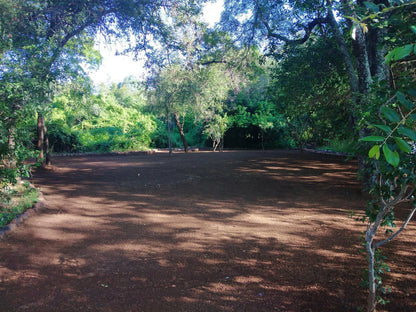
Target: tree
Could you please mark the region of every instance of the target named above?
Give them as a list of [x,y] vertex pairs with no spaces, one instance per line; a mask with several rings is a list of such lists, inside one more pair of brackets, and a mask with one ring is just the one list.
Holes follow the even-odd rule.
[[[36,100],[39,113],[38,131],[39,137],[38,147],[42,152],[44,143],[42,137],[45,137],[44,110],[50,103],[51,87],[55,81],[63,78],[59,76],[66,61],[66,57],[71,50],[70,44],[74,37],[78,40],[84,36],[91,36],[98,31],[114,34],[119,37],[131,33],[130,50],[147,49],[150,35],[156,41],[167,37],[167,29],[164,22],[169,16],[172,9],[179,11],[185,8],[198,7],[196,3],[178,0],[173,0],[161,2],[148,1],[144,2],[132,0],[112,1],[101,0],[87,1],[18,1],[13,2],[5,1],[0,2],[1,13],[3,17],[0,21],[0,34],[3,40],[0,48],[2,65],[6,60],[23,70],[16,71],[16,66],[8,66],[6,72],[14,72],[14,77],[20,74],[21,78],[8,82],[23,81],[23,77],[27,77],[36,82],[36,88],[29,94]],[[32,105],[30,101],[25,101],[25,104]],[[20,104],[14,107],[24,107]],[[5,75],[1,75],[2,80]]]
[[[381,274],[389,267],[384,263],[385,257],[381,255],[380,247],[397,237],[406,227],[412,218],[416,210],[416,203],[414,199],[416,184],[416,155],[414,150],[416,139],[416,89],[414,68],[410,65],[416,60],[415,53],[416,44],[408,44],[394,48],[386,57],[387,62],[392,65],[392,72],[395,73],[394,67],[401,67],[400,78],[393,74],[396,90],[385,90],[381,92],[378,98],[374,98],[378,110],[377,114],[366,115],[366,120],[371,130],[370,136],[364,137],[362,141],[371,143],[368,153],[368,158],[367,162],[369,170],[376,173],[369,187],[371,198],[365,215],[362,219],[368,223],[365,240],[368,263],[368,281],[369,293],[367,311],[374,311],[378,302],[385,302],[381,295],[389,289],[382,284]],[[394,233],[392,228],[396,227],[395,211],[399,209],[407,209],[407,216],[398,230]],[[390,226],[386,231],[386,237],[376,242],[376,237],[382,226]],[[411,26],[412,31],[416,35],[416,26]]]
[[[279,2],[264,0],[241,1],[229,0],[225,2],[225,11],[222,17],[224,28],[231,31],[236,30],[240,35],[239,39],[246,45],[255,42],[267,41],[268,53],[272,55],[284,53],[294,45],[305,43],[313,36],[326,38],[330,34],[336,41],[343,63],[348,80],[351,97],[351,118],[358,130],[358,136],[366,141],[380,142],[370,149],[369,156],[379,159],[382,152],[386,160],[374,163],[364,178],[375,195],[375,203],[367,213],[370,221],[366,237],[366,244],[369,257],[369,285],[370,293],[366,311],[375,311],[376,303],[376,292],[374,272],[375,249],[396,236],[395,234],[379,243],[373,243],[374,236],[381,224],[387,224],[392,221],[392,213],[395,206],[413,194],[414,179],[414,155],[410,153],[407,140],[413,140],[414,126],[410,124],[414,102],[410,100],[416,94],[412,91],[395,96],[397,106],[391,106],[392,100],[381,103],[373,102],[377,97],[374,87],[377,84],[385,89],[396,88],[395,81],[391,81],[389,71],[384,58],[389,47],[396,51],[390,55],[391,59],[398,60],[411,55],[413,45],[401,46],[404,36],[398,36],[403,30],[404,21],[409,21],[416,6],[415,1],[358,1],[354,2],[336,1]],[[368,136],[371,130],[367,123],[361,123],[362,118],[380,112],[385,123],[377,122],[373,128],[386,132],[387,136]],[[361,171],[365,171],[367,163],[364,158],[360,158]],[[407,160],[406,165],[398,166],[401,158]],[[413,209],[404,223],[405,226],[413,214]],[[395,40],[388,41],[389,36]],[[397,233],[402,232],[403,227]]]
[[206,126],[204,133],[212,140],[213,144],[213,151],[215,152],[219,146],[219,150],[222,152],[224,148],[224,135],[230,125],[230,120],[229,116],[225,113],[224,115],[218,115],[218,114],[212,119],[210,121]]
[[[293,3],[269,1],[241,1],[227,0],[222,18],[223,28],[237,34],[235,35],[244,45],[267,42],[267,54],[274,55],[285,53],[290,47],[307,42],[313,36],[327,38],[330,34],[336,41],[348,79],[352,100],[351,107],[352,119],[357,127],[360,119],[360,114],[366,110],[366,96],[370,91],[371,84],[375,81],[389,81],[389,73],[384,61],[386,46],[385,40],[387,29],[381,25],[387,22],[390,16],[389,11],[378,16],[380,22],[368,25],[359,22],[359,16],[361,12],[377,11],[384,7],[390,8],[395,5],[376,1],[343,3],[345,2],[323,1],[293,2]],[[360,128],[360,137],[364,137],[367,130]],[[352,29],[352,46],[348,38],[350,29]],[[409,10],[407,6],[404,10]]]
[[[277,110],[284,115],[293,132],[293,136],[299,148],[303,149],[308,142],[314,146],[322,145],[324,140],[338,138],[347,139],[353,136],[351,120],[352,109],[349,102],[351,97],[346,76],[343,70],[344,68],[334,40],[327,38],[314,37],[302,45],[294,46],[287,50],[285,55],[276,60],[276,64],[271,68],[272,80],[269,87]],[[301,77],[302,83],[299,83]]]
[[[188,153],[188,146],[181,120],[190,110],[192,105],[196,100],[196,95],[198,92],[197,78],[193,71],[185,70],[179,65],[171,65],[163,69],[158,76],[154,78],[153,82],[154,88],[151,94],[151,100],[155,108],[163,113],[166,119],[169,135],[169,142],[171,142],[170,135],[170,123],[171,117],[173,117],[177,127],[183,143],[184,151]],[[169,146],[170,152],[171,150],[171,146]]]
[[84,77],[78,77],[78,79],[61,85],[54,95],[51,105],[53,109],[46,111],[46,116],[49,121],[48,125],[49,131],[49,141],[54,152],[73,152],[86,151],[90,152],[129,151],[135,151],[150,148],[152,134],[155,130],[155,118],[145,112],[145,100],[137,84],[130,80],[109,86],[101,86],[98,90],[94,89],[89,80]]

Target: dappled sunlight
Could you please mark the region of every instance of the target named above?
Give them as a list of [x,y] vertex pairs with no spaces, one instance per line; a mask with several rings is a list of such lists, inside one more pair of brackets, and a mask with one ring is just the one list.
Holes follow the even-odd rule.
[[[50,303],[44,302],[49,309],[56,300],[76,296],[84,310],[101,310],[100,306],[90,302],[106,302],[109,311],[149,310],[156,308],[161,311],[233,311],[238,310],[263,311],[294,311],[311,308],[311,299],[316,297],[334,307],[341,297],[353,298],[349,291],[339,292],[334,289],[352,289],[360,283],[361,274],[354,269],[364,261],[358,252],[360,242],[358,236],[363,225],[348,217],[345,207],[347,197],[356,209],[362,203],[357,182],[352,178],[351,167],[334,163],[329,164],[316,160],[305,163],[298,157],[278,157],[280,152],[263,154],[226,152],[222,154],[204,153],[187,155],[177,154],[170,158],[166,155],[161,158],[126,156],[115,161],[105,157],[62,164],[67,172],[59,171],[60,163],[56,172],[36,177],[47,201],[47,210],[28,221],[27,228],[16,243],[17,247],[28,239],[35,239],[34,246],[25,250],[15,249],[25,269],[37,273],[37,278],[27,279],[26,289],[33,289],[56,278],[64,284],[58,293],[51,287],[37,291],[39,296],[51,295]],[[0,268],[10,281],[18,282],[24,271],[21,267],[13,267],[14,257],[4,257],[0,262]],[[137,298],[134,307],[126,305],[119,298]],[[41,304],[27,297],[18,300]],[[140,164],[140,175],[137,174],[136,164]]]
[[122,252],[127,255],[132,252],[132,258],[139,256],[144,257],[149,256],[153,256],[167,252],[169,249],[174,248],[174,244],[170,246],[165,244],[155,245],[154,242],[149,241],[145,242],[141,244],[139,243],[113,243],[109,242],[108,244],[98,244],[90,246],[90,248],[98,252]]
[[86,235],[81,233],[67,233],[63,230],[54,229],[50,228],[43,228],[41,229],[37,229],[37,230],[33,232],[34,237],[45,240],[65,241],[65,242],[70,244],[81,240],[86,238]]
[[28,270],[20,271],[17,275],[16,271],[5,267],[0,267],[0,281],[3,283],[0,283],[0,287],[3,291],[7,290],[2,287],[6,281],[7,282],[16,282],[20,279],[24,278],[29,279],[39,279],[41,278],[41,274],[36,270]]

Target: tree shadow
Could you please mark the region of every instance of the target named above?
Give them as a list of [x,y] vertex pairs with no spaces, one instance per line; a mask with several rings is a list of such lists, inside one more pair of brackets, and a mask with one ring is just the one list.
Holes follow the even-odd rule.
[[[56,171],[35,173],[35,183],[43,188],[48,207],[45,211],[27,222],[24,228],[12,234],[0,247],[1,311],[298,311],[354,311],[365,299],[360,285],[365,259],[359,253],[359,233],[363,225],[348,218],[346,210],[359,210],[365,202],[353,174],[354,163],[344,163],[342,159],[283,151],[265,152],[200,153],[170,157],[163,155],[144,156],[63,158],[56,162]],[[409,306],[414,307],[415,301],[409,299]]]

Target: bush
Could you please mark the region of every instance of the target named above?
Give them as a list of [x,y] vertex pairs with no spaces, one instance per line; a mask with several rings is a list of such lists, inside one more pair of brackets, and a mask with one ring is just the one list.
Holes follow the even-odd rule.
[[57,124],[49,124],[48,127],[48,135],[51,151],[59,153],[66,152],[75,152],[79,150],[81,144],[77,132],[71,130],[64,126]]
[[38,200],[39,194],[37,190],[33,188],[26,182],[21,182],[14,185],[10,185],[1,188],[0,193],[0,227],[3,227],[8,224],[20,214],[32,207]]

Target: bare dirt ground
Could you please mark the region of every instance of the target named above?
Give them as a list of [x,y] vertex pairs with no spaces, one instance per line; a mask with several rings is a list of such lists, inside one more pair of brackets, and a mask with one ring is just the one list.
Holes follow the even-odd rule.
[[[128,155],[63,157],[54,158],[54,170],[35,172],[33,182],[42,191],[46,200],[46,207],[0,241],[0,311],[255,311],[287,311],[300,312],[357,311],[357,307],[364,304],[366,295],[360,286],[366,259],[360,252],[360,231],[364,230],[364,225],[348,217],[349,210],[360,212],[366,204],[355,176],[356,164],[339,157],[292,151],[228,151],[223,153],[204,152],[185,154]],[[385,277],[385,284],[392,286],[393,293],[386,298],[392,302],[379,311],[416,311],[415,224],[414,220],[404,235],[390,245],[386,251],[392,272]]]

